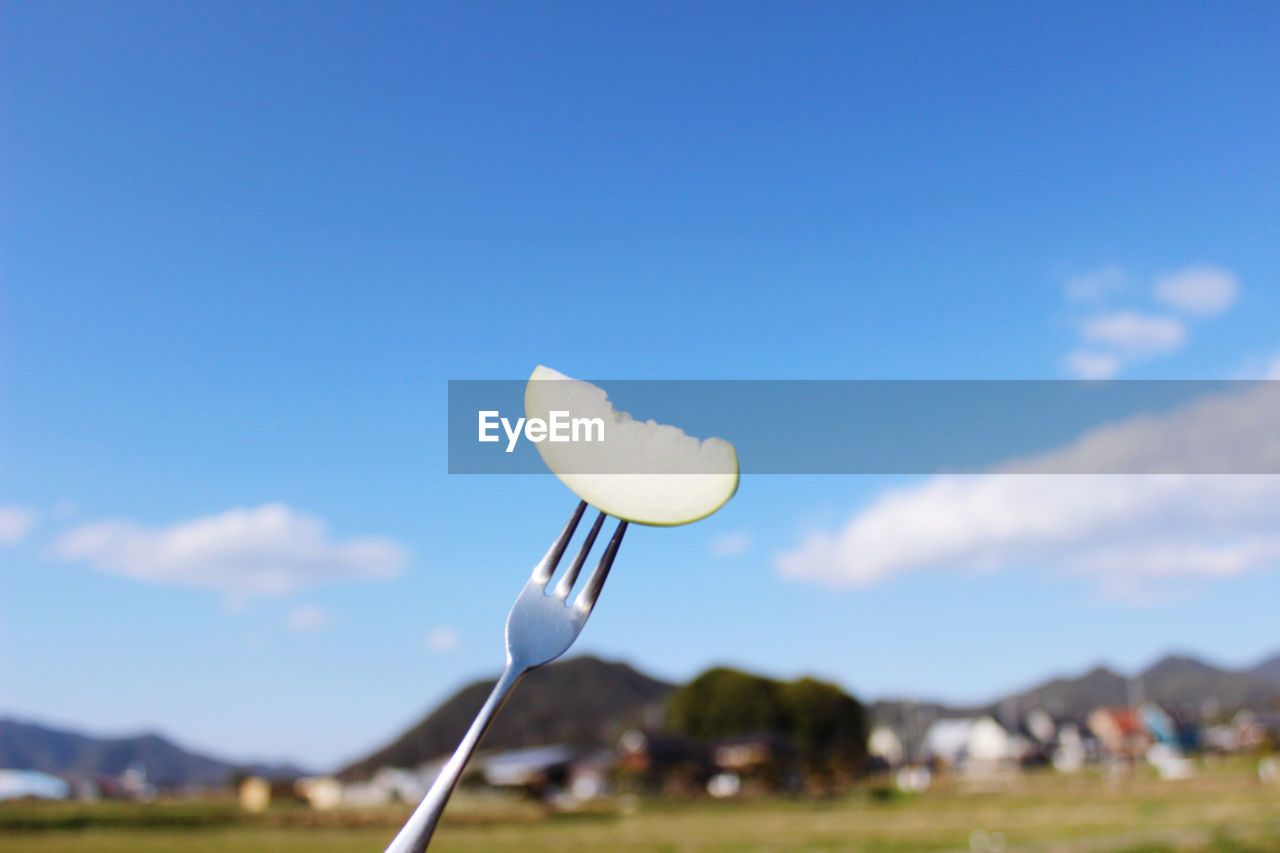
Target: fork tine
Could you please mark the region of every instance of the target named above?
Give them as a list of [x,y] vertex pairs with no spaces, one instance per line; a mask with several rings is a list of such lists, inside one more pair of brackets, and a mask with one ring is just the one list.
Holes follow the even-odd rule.
[[577,599],[574,606],[582,614],[589,614],[594,605],[605,582],[628,525],[628,521],[620,521],[599,563],[588,579],[585,587]]
[[534,568],[531,580],[539,581],[544,584],[549,580],[561,558],[584,512],[587,505],[586,501],[581,501],[560,535],[544,557]]
[[605,513],[600,512],[569,569],[563,574],[557,584],[554,594],[559,597],[564,598],[568,596],[592,547],[605,519]]

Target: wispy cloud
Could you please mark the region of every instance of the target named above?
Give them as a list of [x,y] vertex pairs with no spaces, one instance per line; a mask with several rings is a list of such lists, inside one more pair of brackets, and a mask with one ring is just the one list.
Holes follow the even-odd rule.
[[307,603],[296,606],[288,615],[287,624],[290,630],[301,633],[311,633],[320,631],[329,627],[334,622],[334,614],[328,609],[316,604]]
[[1069,373],[1076,378],[1090,380],[1113,379],[1119,372],[1122,366],[1120,358],[1114,354],[1081,349],[1069,353],[1066,360],[1066,366]]
[[917,571],[981,571],[1012,567],[1039,567],[1091,578],[1108,596],[1142,604],[1168,599],[1169,586],[1194,580],[1208,581],[1280,567],[1280,475],[1214,475],[1186,473],[1193,470],[1280,470],[1280,442],[1273,441],[1277,396],[1271,388],[1240,396],[1203,401],[1168,416],[1143,418],[1097,430],[1062,450],[1024,461],[1008,470],[1031,471],[1166,470],[1169,474],[1056,476],[1029,472],[935,477],[921,484],[886,492],[834,530],[816,531],[776,558],[775,567],[785,577],[837,586],[867,586]]
[[1241,388],[1206,394],[1192,399],[1165,413],[1139,415],[1093,428],[1059,449],[1009,463],[992,473],[1053,474],[1129,473],[1134,474],[1280,474],[1280,386],[1267,382],[1244,383]]
[[1247,358],[1232,371],[1228,378],[1239,381],[1280,380],[1280,353],[1267,355],[1257,355]]
[[461,645],[461,637],[456,630],[448,626],[437,626],[427,633],[425,641],[429,650],[439,653],[447,653],[455,650]]
[[1067,278],[1063,286],[1063,295],[1071,302],[1087,304],[1100,302],[1123,288],[1128,280],[1128,275],[1121,265],[1112,263],[1082,274]]
[[1186,340],[1186,328],[1182,321],[1174,317],[1126,311],[1097,315],[1083,323],[1080,330],[1082,339],[1089,344],[1108,346],[1118,356],[1128,359],[1135,359],[1170,352],[1182,346]]
[[1071,376],[1082,379],[1109,379],[1115,377],[1129,364],[1176,351],[1185,344],[1187,337],[1186,325],[1177,317],[1128,311],[1115,311],[1095,315],[1086,319],[1078,328],[1082,345],[1068,354],[1064,365]]
[[750,533],[746,531],[734,531],[719,536],[711,540],[708,546],[708,555],[719,558],[725,558],[739,556],[749,551],[753,543],[753,539]]
[[399,573],[408,561],[406,550],[390,540],[372,537],[333,541],[323,520],[281,504],[270,504],[252,508],[239,508],[158,528],[146,528],[128,521],[104,521],[81,526],[61,536],[52,550],[57,559],[84,561],[98,571],[146,582],[217,590],[236,598],[287,593],[322,582],[387,579]]
[[[1115,307],[1114,295],[1127,288],[1129,276],[1121,266],[1114,264],[1065,280],[1063,294],[1067,300],[1095,312],[1079,321],[1077,344],[1062,362],[1069,376],[1085,379],[1108,379],[1117,376],[1132,364],[1176,352],[1186,345],[1190,336],[1186,318],[1200,319],[1224,312],[1234,304],[1240,290],[1238,280],[1229,270],[1207,265],[1187,267],[1160,277],[1151,284],[1148,307]],[[1102,302],[1109,302],[1111,307],[1103,309]]]
[[1263,378],[1269,380],[1280,380],[1280,354],[1273,358],[1264,371]]
[[37,515],[34,511],[21,507],[9,505],[0,505],[0,546],[13,546],[24,540],[37,521]]
[[1229,271],[1218,267],[1205,265],[1190,267],[1161,277],[1156,281],[1153,290],[1156,299],[1161,303],[1175,310],[1194,316],[1209,316],[1221,313],[1233,305],[1239,293],[1239,283],[1235,275]]

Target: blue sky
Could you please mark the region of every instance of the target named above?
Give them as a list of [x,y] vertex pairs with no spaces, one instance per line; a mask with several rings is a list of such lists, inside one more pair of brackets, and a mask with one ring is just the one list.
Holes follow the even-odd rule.
[[[155,726],[187,743],[232,756],[290,756],[322,767],[374,747],[459,685],[500,666],[502,617],[531,566],[574,502],[553,478],[446,475],[446,380],[522,378],[539,362],[576,376],[631,378],[1203,378],[1264,376],[1280,367],[1280,225],[1279,9],[1268,3],[592,4],[10,4],[2,11],[3,225],[0,241],[0,709],[108,734]],[[1270,608],[1280,593],[1273,552],[1116,587],[1071,566],[1120,554],[978,541],[925,558],[823,568],[796,556],[901,494],[930,507],[937,483],[893,478],[754,476],[720,514],[684,529],[635,529],[579,647],[676,679],[724,661],[783,676],[819,673],[870,699],[895,692],[974,700],[1103,660],[1133,668],[1174,647],[1240,666],[1280,647]],[[214,577],[212,552],[229,542],[288,567],[277,591],[262,591],[249,571]],[[1252,542],[1259,522],[1238,491],[1236,526],[1203,534]]]

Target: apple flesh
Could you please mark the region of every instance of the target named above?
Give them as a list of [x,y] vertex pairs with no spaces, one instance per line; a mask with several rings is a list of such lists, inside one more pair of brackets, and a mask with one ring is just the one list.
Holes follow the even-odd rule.
[[637,523],[662,526],[680,525],[704,518],[723,506],[737,490],[740,473],[734,445],[720,438],[698,439],[673,426],[638,420],[613,408],[605,391],[587,382],[575,380],[544,366],[537,367],[528,381],[525,394],[525,417],[530,421],[570,420],[584,427],[572,434],[578,440],[537,442],[537,450],[551,471],[571,490],[583,500],[611,516]]

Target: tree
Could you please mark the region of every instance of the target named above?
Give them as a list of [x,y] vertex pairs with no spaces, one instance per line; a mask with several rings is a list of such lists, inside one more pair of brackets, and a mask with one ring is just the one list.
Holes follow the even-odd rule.
[[781,685],[781,697],[788,721],[787,729],[800,753],[801,759],[812,772],[836,765],[858,767],[866,756],[867,725],[864,708],[859,701],[834,685],[809,678],[802,679]]
[[779,683],[769,679],[727,668],[715,668],[704,673],[674,692],[668,702],[668,724],[673,730],[697,739],[708,740],[744,734],[786,731],[787,714],[781,698]]
[[786,683],[727,668],[711,669],[675,691],[668,701],[668,725],[672,730],[703,741],[742,735],[768,733],[783,736],[793,744],[806,771],[824,774],[839,770],[848,771],[860,767],[866,755],[867,724],[863,704],[836,686],[809,677]]

